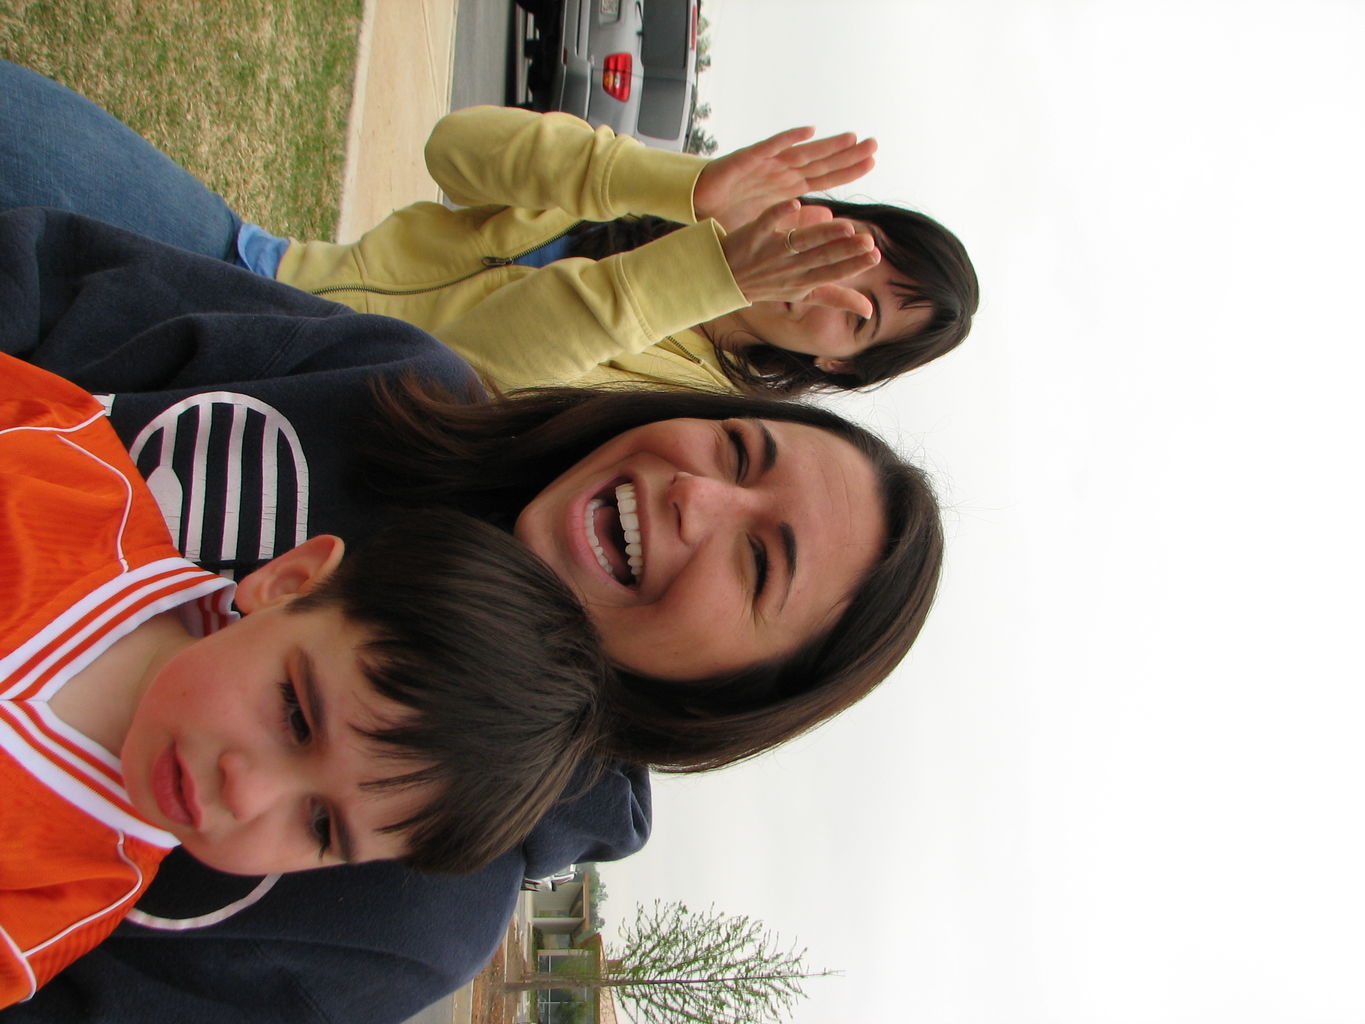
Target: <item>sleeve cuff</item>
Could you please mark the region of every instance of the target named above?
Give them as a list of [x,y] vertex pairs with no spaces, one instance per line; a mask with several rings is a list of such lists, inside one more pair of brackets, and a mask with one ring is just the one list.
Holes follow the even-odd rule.
[[694,154],[672,152],[642,145],[621,148],[611,168],[608,189],[614,207],[636,214],[651,214],[683,224],[698,223],[691,201],[697,178],[710,160]]
[[[646,335],[655,341],[749,304],[731,274],[720,245],[722,233],[715,221],[708,221],[681,229],[618,257],[615,270],[620,276],[621,293],[634,297],[641,322],[647,324]],[[642,305],[636,297],[649,297]]]

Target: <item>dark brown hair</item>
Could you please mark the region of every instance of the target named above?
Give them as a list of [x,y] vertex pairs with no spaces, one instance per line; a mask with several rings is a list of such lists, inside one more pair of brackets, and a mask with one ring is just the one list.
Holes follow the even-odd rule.
[[603,726],[606,680],[612,675],[587,614],[565,585],[531,552],[505,532],[454,510],[403,511],[361,546],[350,552],[319,586],[288,606],[296,612],[331,606],[368,635],[362,650],[365,674],[376,693],[405,709],[396,719],[366,733],[392,758],[412,766],[392,777],[367,783],[376,788],[430,786],[436,793],[418,812],[384,830],[403,834],[409,843],[404,862],[422,871],[473,872],[521,841],[562,793],[576,768],[596,754]]
[[[794,396],[813,391],[848,390],[872,386],[928,363],[958,346],[966,338],[979,303],[979,283],[972,263],[961,241],[941,224],[924,214],[894,205],[853,203],[809,196],[802,203],[828,207],[835,216],[866,222],[874,227],[883,258],[904,278],[895,285],[901,309],[925,305],[931,310],[927,324],[912,333],[882,342],[855,355],[848,374],[829,374],[817,367],[812,356],[785,350],[761,338],[749,339],[742,351],[731,352],[718,346],[723,371],[739,387],[750,394]],[[571,255],[600,258],[637,247],[677,229],[681,225],[655,217],[623,218],[603,224],[584,223],[573,229]]]
[[618,670],[609,702],[608,753],[671,770],[696,771],[728,765],[790,739],[845,709],[879,683],[903,657],[920,630],[935,593],[944,549],[937,502],[923,473],[900,458],[880,439],[829,411],[800,403],[695,391],[544,389],[483,405],[461,406],[433,386],[410,381],[380,391],[383,412],[370,462],[372,482],[396,500],[417,504],[454,506],[510,532],[520,511],[563,471],[607,441],[632,428],[667,419],[753,417],[811,425],[849,441],[870,460],[880,484],[887,529],[884,546],[835,625],[789,657],[723,676],[678,685]]

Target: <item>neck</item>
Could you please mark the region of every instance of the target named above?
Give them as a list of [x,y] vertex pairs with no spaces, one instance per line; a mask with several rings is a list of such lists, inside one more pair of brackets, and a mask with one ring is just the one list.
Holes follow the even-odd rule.
[[698,324],[694,329],[700,333],[710,341],[715,347],[718,334],[717,326],[722,318],[720,317]]
[[154,616],[111,645],[92,662],[66,682],[49,703],[51,710],[63,721],[117,756],[120,752],[136,709],[147,688],[168,660],[194,641],[173,609]]

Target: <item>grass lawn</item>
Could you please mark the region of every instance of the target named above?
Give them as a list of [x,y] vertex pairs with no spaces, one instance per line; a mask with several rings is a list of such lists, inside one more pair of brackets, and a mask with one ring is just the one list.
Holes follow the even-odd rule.
[[101,104],[226,197],[237,212],[275,232],[309,238],[334,237],[362,0],[0,0],[0,56],[43,72]]

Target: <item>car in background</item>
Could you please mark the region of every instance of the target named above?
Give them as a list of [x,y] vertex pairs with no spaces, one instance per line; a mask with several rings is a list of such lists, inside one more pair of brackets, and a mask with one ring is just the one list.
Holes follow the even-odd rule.
[[532,107],[544,110],[562,110],[661,148],[679,151],[685,149],[695,96],[698,0],[517,0],[532,16],[536,36],[523,44],[530,61],[528,80]]

